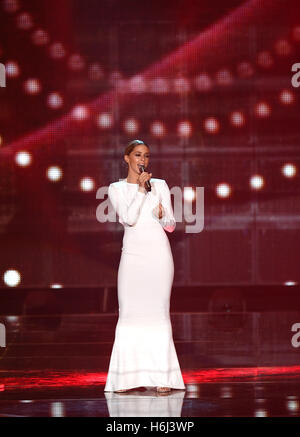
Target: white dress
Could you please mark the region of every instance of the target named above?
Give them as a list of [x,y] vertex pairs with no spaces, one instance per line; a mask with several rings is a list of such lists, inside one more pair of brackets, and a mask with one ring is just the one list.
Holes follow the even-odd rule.
[[[174,274],[174,266],[172,254],[168,238],[164,231],[172,232],[175,228],[176,224],[173,214],[169,188],[164,179],[150,179],[152,190],[145,194],[138,191],[139,186],[123,180],[109,184],[108,195],[113,208],[119,216],[119,221],[124,227],[123,243],[117,281],[118,291],[119,315],[106,383],[104,391],[113,391],[138,387],[168,387],[176,389],[186,389],[184,384],[172,336],[172,329],[169,312],[170,306],[170,298]],[[164,207],[164,216],[159,220],[154,213],[158,211],[159,199]]]

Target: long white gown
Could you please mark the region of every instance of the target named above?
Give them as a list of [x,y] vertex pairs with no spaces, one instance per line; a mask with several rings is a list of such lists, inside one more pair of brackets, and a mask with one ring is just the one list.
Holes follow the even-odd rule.
[[[176,389],[186,389],[184,384],[173,340],[169,310],[170,306],[170,298],[174,274],[174,266],[172,254],[168,238],[165,232],[173,232],[176,225],[172,208],[169,189],[165,180],[152,178],[150,181],[152,190],[145,194],[138,191],[138,184],[129,183],[124,179],[109,185],[108,195],[113,208],[119,217],[119,221],[124,227],[123,243],[117,281],[119,309],[119,315],[106,383],[104,391],[113,391],[138,387],[168,387]],[[164,216],[160,220],[155,214],[158,210],[159,199],[164,207]]]

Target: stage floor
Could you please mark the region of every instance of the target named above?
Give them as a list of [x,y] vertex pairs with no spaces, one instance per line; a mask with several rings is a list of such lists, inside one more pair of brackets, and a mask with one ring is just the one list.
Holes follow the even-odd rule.
[[157,394],[154,388],[137,388],[121,394],[103,391],[107,372],[65,371],[52,371],[0,372],[0,417],[191,417],[300,417],[300,366],[288,366],[286,367],[260,367],[205,369],[182,371],[187,390],[173,390],[168,394]]

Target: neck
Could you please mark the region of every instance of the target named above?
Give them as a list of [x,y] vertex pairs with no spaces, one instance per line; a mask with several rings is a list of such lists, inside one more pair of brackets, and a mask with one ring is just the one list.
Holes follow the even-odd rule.
[[139,175],[133,174],[128,174],[127,178],[127,182],[130,183],[138,184],[136,183],[138,183],[138,179]]

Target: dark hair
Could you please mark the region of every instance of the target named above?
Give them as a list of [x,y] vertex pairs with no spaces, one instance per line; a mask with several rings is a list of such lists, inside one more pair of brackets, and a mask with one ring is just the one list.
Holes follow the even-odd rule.
[[144,145],[149,148],[149,146],[148,145],[143,142],[145,141],[137,140],[138,139],[131,141],[127,146],[124,152],[124,155],[129,155],[132,151],[137,145]]

